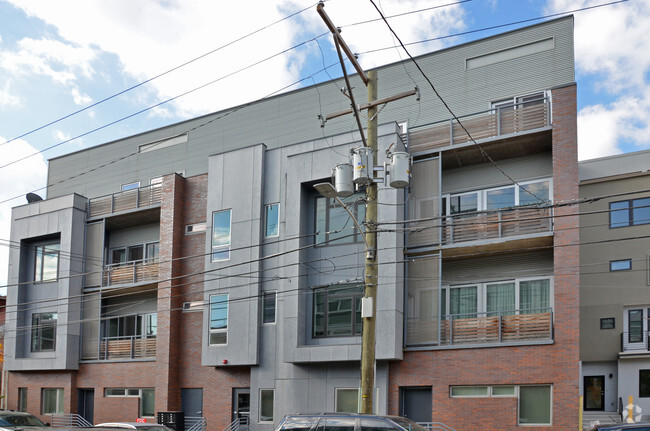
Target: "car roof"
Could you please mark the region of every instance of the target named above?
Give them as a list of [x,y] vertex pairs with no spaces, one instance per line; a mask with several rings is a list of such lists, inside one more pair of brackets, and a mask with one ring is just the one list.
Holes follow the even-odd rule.
[[601,426],[597,426],[594,430],[601,431],[610,431],[625,430],[646,429],[650,429],[650,423],[631,423],[629,424],[609,424]]

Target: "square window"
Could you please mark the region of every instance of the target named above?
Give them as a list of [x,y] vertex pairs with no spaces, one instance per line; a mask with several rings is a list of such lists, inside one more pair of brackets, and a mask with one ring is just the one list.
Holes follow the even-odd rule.
[[609,318],[601,318],[600,321],[600,329],[615,329],[615,320],[614,316]]
[[522,425],[551,425],[551,385],[540,385],[538,386],[520,386],[519,391],[519,402],[518,423]]
[[515,386],[503,385],[505,386],[493,386],[492,389],[492,396],[497,397],[513,397],[516,395]]
[[260,389],[260,397],[259,422],[273,422],[274,414],[274,389]]
[[643,369],[639,371],[639,397],[650,397],[650,369]]
[[620,260],[610,261],[610,272],[618,271],[631,270],[631,259],[626,259],[624,260]]
[[328,245],[349,244],[363,241],[362,234],[356,228],[353,217],[361,224],[365,219],[365,196],[363,192],[358,192],[350,196],[340,199],[350,212],[346,211],[335,199],[320,197],[316,197],[316,218],[315,223],[316,245]]
[[337,413],[357,413],[359,409],[358,408],[359,403],[358,398],[358,394],[359,392],[357,388],[337,388],[335,393],[336,401],[335,401]]
[[313,294],[313,337],[325,337],[348,336],[360,335],[362,330],[361,307],[361,299],[363,295],[363,285],[337,285],[315,290]]

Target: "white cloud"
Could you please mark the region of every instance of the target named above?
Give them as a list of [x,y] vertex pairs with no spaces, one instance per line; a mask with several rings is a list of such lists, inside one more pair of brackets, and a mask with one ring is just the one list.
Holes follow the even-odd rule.
[[16,95],[12,94],[11,89],[11,80],[5,80],[4,86],[0,90],[0,107],[19,106],[21,102],[21,98]]
[[[575,17],[575,48],[578,91],[582,85],[593,85],[590,89],[598,95],[598,103],[592,100],[585,100],[586,105],[579,113],[579,151],[581,159],[610,155],[622,152],[650,148],[650,103],[648,99],[650,68],[650,40],[647,36],[647,30],[650,26],[650,1],[633,1],[603,7],[577,13]],[[596,0],[554,0],[549,3],[552,12],[562,11],[602,4]]]
[[[0,286],[7,285],[7,275],[9,247],[7,242],[10,238],[10,229],[11,207],[26,204],[24,196],[28,193],[44,187],[46,183],[47,166],[42,156],[38,155],[25,160],[21,163],[10,165],[0,170],[0,192],[0,202],[8,201],[0,204],[0,251]],[[12,160],[24,157],[35,152],[35,148],[23,140],[19,139],[2,146],[0,150],[7,159]],[[0,142],[6,142],[5,138],[0,135]],[[36,192],[44,197],[44,191]],[[0,287],[0,292],[4,290]]]

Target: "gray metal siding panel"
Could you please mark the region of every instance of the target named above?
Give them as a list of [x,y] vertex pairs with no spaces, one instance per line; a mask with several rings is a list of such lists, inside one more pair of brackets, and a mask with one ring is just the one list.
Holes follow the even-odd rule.
[[[270,149],[302,142],[321,137],[323,132],[316,115],[333,113],[350,107],[348,99],[339,93],[344,81],[340,79],[241,106],[51,160],[48,182],[48,197],[58,196],[73,190],[90,197],[117,191],[127,173],[145,183],[150,178],[182,169],[187,177],[207,172],[207,155],[263,143]],[[422,56],[416,59],[457,116],[487,110],[491,101],[574,82],[572,17],[557,20]],[[443,120],[451,117],[426,81],[411,62],[393,64],[379,68],[379,98],[420,87],[421,99],[418,103],[413,96],[389,103],[379,116],[380,123],[410,120],[410,126]],[[514,46],[555,36],[555,49],[467,71],[464,66],[466,58]],[[189,143],[133,156],[70,180],[70,172],[82,172],[135,152],[140,144],[184,133],[189,131]],[[332,135],[356,129],[352,116],[344,116],[327,122],[323,133]],[[359,99],[365,100],[364,86],[357,77],[351,77]]]
[[[498,167],[491,163],[487,163],[468,167],[444,171],[442,178],[442,193],[452,193],[484,189],[514,184],[510,178],[518,182],[543,178],[551,178],[553,174],[552,169],[552,158],[551,153],[539,153],[529,156],[498,161]],[[508,174],[509,179],[502,171]]]

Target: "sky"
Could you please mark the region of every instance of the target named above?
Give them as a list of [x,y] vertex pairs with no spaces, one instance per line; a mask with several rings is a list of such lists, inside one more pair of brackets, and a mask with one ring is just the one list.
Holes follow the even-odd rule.
[[[54,0],[0,0],[0,294],[7,282],[11,208],[26,203],[25,195],[31,191],[45,197],[48,159],[233,106],[339,77],[341,72],[328,30],[317,12],[315,0],[258,0],[236,1],[186,0]],[[650,149],[650,36],[650,0],[326,0],[325,10],[365,69],[406,59],[375,7],[380,8],[402,41],[407,44],[411,55],[422,54],[570,14],[574,14],[576,78],[578,85],[578,151],[580,160]]]

